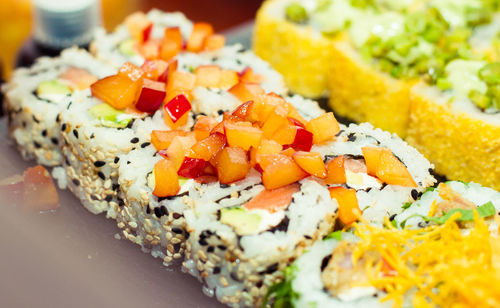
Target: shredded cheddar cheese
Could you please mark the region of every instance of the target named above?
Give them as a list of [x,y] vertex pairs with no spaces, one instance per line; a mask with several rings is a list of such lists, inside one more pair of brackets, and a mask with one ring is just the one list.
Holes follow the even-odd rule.
[[394,227],[386,220],[386,228],[380,228],[364,223],[354,224],[356,234],[360,239],[353,253],[353,262],[354,266],[361,257],[381,255],[382,259],[373,258],[367,262],[363,262],[370,283],[378,289],[386,291],[387,295],[381,301],[392,301],[394,308],[410,305],[416,308],[425,307],[459,308],[464,307],[500,307],[500,240],[497,235],[492,235],[484,221],[474,211],[474,226],[465,232],[461,230],[455,221],[461,214],[456,212],[445,224],[416,230],[401,230]]

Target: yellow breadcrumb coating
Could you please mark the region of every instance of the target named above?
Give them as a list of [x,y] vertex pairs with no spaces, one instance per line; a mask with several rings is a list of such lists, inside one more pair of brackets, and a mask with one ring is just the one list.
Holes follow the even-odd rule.
[[288,21],[273,10],[272,5],[276,6],[276,1],[266,1],[257,13],[255,24],[253,42],[253,49],[256,54],[271,64],[271,66],[283,75],[286,83],[292,92],[308,97],[316,98],[327,95],[327,76],[331,62],[330,53],[332,41],[310,27],[297,25]]
[[407,142],[418,149],[423,155],[435,164],[436,173],[444,174],[450,180],[472,181],[500,191],[500,126],[488,123],[456,109],[450,104],[440,104],[423,95],[419,95],[413,91],[412,98],[411,114]]

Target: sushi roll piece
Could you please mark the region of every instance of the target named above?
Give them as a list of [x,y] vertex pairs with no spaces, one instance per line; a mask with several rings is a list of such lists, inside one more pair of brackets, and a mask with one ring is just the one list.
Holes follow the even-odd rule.
[[500,193],[490,188],[484,187],[476,183],[468,183],[456,181],[442,182],[435,188],[430,188],[415,202],[406,204],[403,212],[395,216],[393,222],[396,226],[415,229],[425,227],[429,225],[442,224],[456,212],[460,213],[461,217],[457,219],[461,227],[469,227],[474,219],[473,211],[476,210],[479,216],[484,219],[492,231],[498,230],[498,223],[497,214],[500,213]]
[[[200,141],[204,137],[208,137],[208,131],[204,134],[202,130],[204,125],[214,126],[217,120],[199,114],[196,119],[197,123],[192,132],[168,131],[164,132],[157,130],[152,132],[152,145],[135,150],[120,158],[119,179],[121,194],[124,204],[117,218],[118,226],[123,229],[122,233],[125,237],[138,244],[144,249],[150,250],[153,255],[162,257],[165,264],[169,264],[173,259],[184,257],[185,240],[188,236],[185,226],[184,210],[192,208],[192,199],[189,192],[194,189],[195,179],[179,178],[179,191],[175,196],[159,197],[155,194],[155,177],[154,173],[155,165],[164,158],[159,154],[166,150],[159,141],[163,138],[168,139],[169,135],[182,137],[183,143],[192,145],[195,141]],[[286,100],[292,104],[305,119],[311,119],[324,113],[317,103],[297,96],[287,97]],[[219,114],[225,111],[233,111],[223,108],[232,105],[224,103],[220,98],[216,101],[219,105],[219,112],[214,113],[220,122],[222,118]],[[214,107],[212,101],[207,101],[208,95],[201,105]],[[213,146],[216,147],[219,139],[213,137]],[[210,180],[210,176],[198,179],[199,181]]]
[[448,179],[455,180],[471,181],[500,190],[500,98],[494,94],[498,85],[495,76],[500,76],[497,70],[500,66],[500,62],[494,62],[462,60],[454,60],[445,67],[446,73],[440,81],[439,85],[432,86],[424,83],[420,83],[411,88],[412,99],[411,112],[408,136],[408,142],[417,148],[428,158],[435,163],[437,172],[446,175]]
[[35,159],[38,163],[48,166],[59,166],[62,162],[62,156],[60,150],[60,118],[59,113],[66,108],[75,92],[81,91],[87,88],[98,79],[112,74],[112,69],[96,59],[84,50],[74,48],[63,51],[59,57],[53,58],[40,58],[31,68],[21,68],[16,70],[11,80],[2,89],[5,95],[6,114],[8,115],[9,135],[14,140],[19,151],[25,159]]
[[185,211],[186,224],[189,235],[186,245],[186,258],[184,265],[186,270],[204,282],[204,292],[210,296],[216,296],[219,301],[233,307],[248,306],[259,306],[271,285],[282,278],[281,273],[303,250],[317,240],[327,235],[333,227],[337,204],[330,196],[327,188],[314,180],[306,179],[294,184],[272,190],[266,190],[262,184],[258,172],[251,172],[248,177],[227,187],[217,182],[212,184],[196,186],[192,195],[194,202],[193,209]]
[[[119,67],[126,62],[131,62],[138,66],[142,65],[149,56],[145,57],[145,52],[147,48],[144,43],[149,41],[159,43],[165,33],[165,29],[178,27],[179,31],[176,35],[180,34],[182,38],[187,39],[192,31],[193,27],[193,23],[189,20],[181,12],[169,13],[154,9],[145,14],[141,12],[134,13],[127,18],[125,22],[121,24],[111,33],[106,33],[105,29],[98,29],[95,34],[95,37],[90,47],[91,52],[98,58],[103,61],[109,63],[115,67]],[[154,54],[152,58],[158,58],[158,54]],[[150,46],[156,48],[158,53],[159,46]]]
[[329,175],[324,181],[328,185],[332,195],[336,197],[339,202],[339,219],[344,225],[348,225],[358,218],[352,215],[352,209],[361,212],[363,218],[375,224],[382,225],[386,217],[392,217],[401,212],[404,204],[416,200],[426,189],[434,184],[436,180],[431,173],[433,166],[422,154],[395,135],[378,129],[374,129],[369,123],[364,123],[359,125],[353,124],[343,128],[334,140],[327,143],[314,146],[312,150],[320,153],[324,159]]
[[319,241],[286,270],[286,279],[273,287],[274,292],[270,295],[268,303],[274,307],[290,306],[295,307],[401,307],[414,306],[447,307],[467,303],[472,306],[495,307],[500,303],[499,291],[497,283],[500,269],[497,259],[499,255],[498,229],[491,234],[482,218],[476,217],[472,226],[465,232],[459,228],[455,220],[451,219],[442,225],[436,225],[415,229],[396,229],[389,223],[383,228],[361,223],[354,226],[354,235],[345,232],[332,234],[325,240]]

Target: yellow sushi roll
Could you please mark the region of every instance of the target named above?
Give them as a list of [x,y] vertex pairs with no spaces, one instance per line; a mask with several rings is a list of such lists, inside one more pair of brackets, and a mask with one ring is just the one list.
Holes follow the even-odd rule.
[[254,30],[253,45],[254,52],[269,63],[284,76],[285,81],[292,92],[312,98],[318,98],[327,94],[327,76],[331,62],[330,57],[333,42],[311,27],[299,25],[286,20],[284,14],[285,6],[291,2],[287,0],[277,0],[275,1],[266,1],[257,13]]

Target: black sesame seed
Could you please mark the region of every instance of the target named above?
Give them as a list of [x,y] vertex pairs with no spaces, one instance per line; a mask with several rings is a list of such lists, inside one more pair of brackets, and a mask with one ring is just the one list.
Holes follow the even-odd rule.
[[40,123],[40,122],[34,114],[32,117],[34,121],[34,122],[39,123]]
[[414,200],[416,200],[418,197],[418,191],[414,189],[411,190],[411,195]]
[[164,215],[168,215],[168,211],[166,207],[165,206],[161,206],[160,209],[162,214]]
[[181,244],[179,243],[175,244],[173,244],[174,252],[179,252],[180,248],[181,248]]
[[150,145],[150,142],[145,142],[141,144],[141,148],[144,148]]
[[266,274],[271,274],[275,272],[276,270],[277,272],[278,267],[278,263],[274,263],[269,266],[268,266],[264,272]]
[[225,250],[228,248],[224,245],[218,245],[217,248],[224,251]]
[[322,260],[321,267],[320,265],[321,272],[325,269],[332,256],[331,254],[326,256],[322,259]]
[[103,180],[107,179],[106,178],[104,174],[100,171],[96,174]]
[[112,185],[112,190],[114,191],[118,191],[120,187],[120,185],[115,183],[113,184]]
[[95,134],[93,133],[90,135],[90,139],[94,139],[95,138]]
[[241,281],[238,277],[236,273],[232,272],[231,271],[230,276],[233,280],[238,282]]
[[221,271],[220,267],[214,267],[212,271],[213,274],[216,275],[220,273]]
[[182,215],[178,213],[173,213],[173,217],[174,219],[178,219],[182,217]]
[[66,123],[63,123],[61,126],[61,131],[65,131],[67,127]]
[[223,110],[219,110],[217,111],[218,115],[221,115],[225,112]]
[[182,229],[178,228],[172,228],[172,232],[173,232],[177,234],[182,234]]
[[36,149],[37,147],[37,149],[41,148],[41,147],[40,143],[39,143],[35,141],[33,143]]
[[25,121],[23,121],[22,124],[23,128],[26,128],[27,125]]
[[256,285],[257,288],[261,288],[263,285],[263,281],[261,280],[257,282]]
[[91,195],[91,199],[95,201],[98,201],[99,200],[98,197],[94,196],[96,195]]
[[227,184],[222,184],[221,182],[220,187],[220,188],[225,189],[223,188],[227,188],[230,186]]
[[154,210],[154,214],[159,218],[161,218],[162,214],[162,213],[159,207],[155,207]]
[[76,136],[74,137],[78,139],[79,135],[77,130],[75,129],[73,129],[73,135]]
[[112,195],[108,195],[105,197],[105,201],[107,202],[111,202],[113,198],[113,196]]
[[114,160],[115,165],[117,163],[118,163],[120,158],[119,157],[115,157]]
[[118,200],[118,204],[121,208],[124,204],[124,201],[121,199]]
[[129,161],[127,161],[126,164],[128,165],[132,162]]
[[56,123],[59,123],[60,121],[60,115],[59,113],[56,117]]
[[186,232],[185,235],[185,240],[188,240],[190,236],[190,233]]
[[206,238],[200,238],[199,241],[198,241],[201,246],[205,246],[208,245],[208,244],[205,239]]
[[147,214],[150,214],[151,212],[151,210],[149,206],[147,206],[146,211]]
[[57,138],[53,137],[52,139],[51,137],[51,141],[54,145],[58,145],[58,143],[59,143]]
[[80,185],[80,181],[77,179],[73,179],[72,181],[75,186],[79,186]]
[[213,253],[215,249],[215,247],[214,246],[210,246],[207,248],[207,252],[209,253]]
[[389,221],[393,221],[395,219],[396,215],[397,214],[394,214],[389,217]]
[[354,133],[350,133],[348,136],[348,141],[353,142],[356,140],[356,137]]
[[134,144],[139,142],[139,138],[135,137],[131,139],[130,142]]
[[47,129],[43,130],[41,134],[42,134],[43,137],[46,137],[47,135],[47,130],[45,130]]
[[98,161],[100,160],[96,161],[95,160],[94,165],[96,167],[101,167],[105,165],[105,161]]

